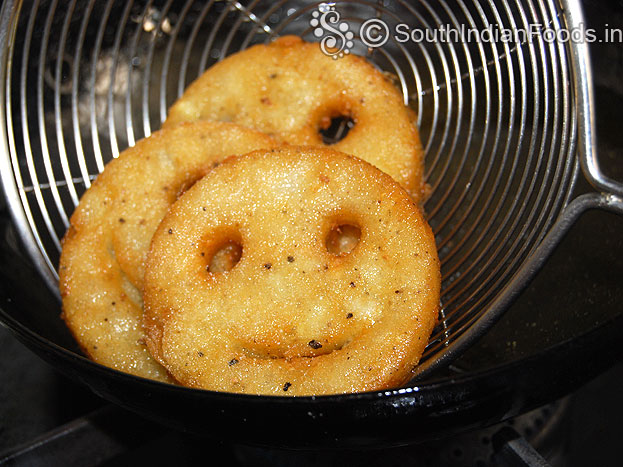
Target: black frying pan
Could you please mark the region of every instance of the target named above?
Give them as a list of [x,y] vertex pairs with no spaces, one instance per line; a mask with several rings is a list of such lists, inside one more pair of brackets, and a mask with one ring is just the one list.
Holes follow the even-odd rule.
[[[0,256],[0,318],[24,344],[66,375],[89,386],[98,395],[149,418],[178,429],[230,440],[279,446],[308,448],[358,446],[375,447],[423,441],[447,436],[476,427],[489,425],[549,402],[575,389],[623,357],[620,341],[623,330],[623,288],[617,278],[623,277],[623,222],[617,216],[594,212],[583,218],[526,292],[486,337],[458,360],[452,368],[404,390],[343,396],[293,399],[289,398],[233,395],[175,387],[117,372],[92,362],[82,356],[58,315],[59,308],[48,306],[53,297],[29,262],[21,254],[11,226],[4,216],[2,223],[3,241]],[[590,240],[595,227],[608,234],[605,242]],[[592,254],[577,259],[578,248],[591,248]],[[538,319],[537,328],[528,324]]]

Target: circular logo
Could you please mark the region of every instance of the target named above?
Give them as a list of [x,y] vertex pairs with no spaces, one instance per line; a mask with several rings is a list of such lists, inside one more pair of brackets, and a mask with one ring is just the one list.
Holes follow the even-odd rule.
[[377,48],[383,46],[389,39],[389,29],[386,23],[380,19],[376,18],[368,19],[360,26],[360,38],[363,44],[371,48]]

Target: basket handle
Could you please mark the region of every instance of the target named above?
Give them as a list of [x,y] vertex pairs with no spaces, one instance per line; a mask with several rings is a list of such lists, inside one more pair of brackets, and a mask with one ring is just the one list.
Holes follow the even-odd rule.
[[[578,149],[582,170],[588,181],[598,190],[608,195],[618,198],[613,201],[623,203],[623,184],[607,177],[601,172],[595,150],[596,146],[595,124],[594,119],[595,112],[592,70],[590,64],[590,53],[587,41],[579,41],[572,44],[570,48],[572,69],[575,79],[573,83],[578,121]],[[584,22],[584,15],[579,0],[562,0],[567,26],[570,30],[581,27]]]
[[418,365],[414,370],[414,377],[411,383],[423,379],[439,368],[446,366],[464,352],[492,326],[538,272],[572,226],[584,212],[593,209],[601,209],[623,215],[623,198],[612,194],[600,193],[593,192],[580,195],[571,201],[564,209],[545,237],[516,274],[510,280],[484,313],[470,326],[469,330],[462,334],[434,356]]

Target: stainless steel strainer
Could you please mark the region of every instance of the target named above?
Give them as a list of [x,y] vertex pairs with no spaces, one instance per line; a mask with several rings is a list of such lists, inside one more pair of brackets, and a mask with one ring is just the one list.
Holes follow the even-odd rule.
[[[429,40],[401,42],[395,34],[381,47],[366,46],[359,32],[368,19],[382,20],[392,32],[403,22],[411,31],[459,30],[553,31],[553,35],[585,28],[578,0],[423,0],[415,2],[345,1],[331,4],[354,36],[350,52],[363,55],[397,82],[406,102],[418,113],[417,121],[426,152],[426,175],[433,192],[425,207],[437,240],[443,275],[441,316],[418,371],[422,374],[450,361],[488,328],[528,282],[576,218],[586,209],[600,207],[623,213],[623,186],[601,175],[594,150],[592,81],[587,42],[555,40],[543,33],[531,35],[529,40]],[[218,60],[241,49],[286,34],[297,34],[308,40],[319,40],[310,19],[330,6],[300,1],[225,1],[36,0],[3,2],[1,17],[0,170],[9,208],[31,259],[52,290],[57,290],[56,266],[62,237],[77,201],[110,159],[161,126],[169,107],[191,81]],[[599,192],[574,197],[574,186],[580,168]]]

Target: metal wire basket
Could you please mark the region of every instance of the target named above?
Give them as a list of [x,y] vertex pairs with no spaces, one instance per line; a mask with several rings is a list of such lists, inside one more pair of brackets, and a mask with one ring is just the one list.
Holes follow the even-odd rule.
[[[79,1],[35,0],[4,2],[2,9],[0,64],[3,91],[0,95],[0,170],[9,208],[32,261],[53,290],[57,290],[57,264],[61,240],[79,198],[111,158],[160,127],[170,106],[190,82],[212,64],[241,49],[286,34],[297,34],[308,40],[321,40],[326,32],[311,20],[330,10],[338,14],[334,27],[353,39],[336,43],[344,50],[364,56],[392,78],[418,116],[417,122],[426,153],[426,178],[433,191],[424,208],[436,236],[442,267],[442,312],[418,371],[423,374],[449,361],[490,326],[532,276],[573,221],[586,209],[599,206],[623,213],[623,187],[600,174],[594,151],[592,85],[586,41],[549,40],[550,35],[582,27],[582,11],[575,0],[475,0],[402,2],[344,1],[326,4],[288,0],[274,1]],[[540,31],[514,40],[491,39],[468,40],[458,35],[425,39],[425,31]],[[592,184],[602,192],[573,198],[573,188],[581,165]],[[389,33],[405,29],[405,23],[414,37]],[[377,24],[367,38],[364,25]]]

